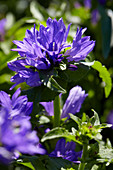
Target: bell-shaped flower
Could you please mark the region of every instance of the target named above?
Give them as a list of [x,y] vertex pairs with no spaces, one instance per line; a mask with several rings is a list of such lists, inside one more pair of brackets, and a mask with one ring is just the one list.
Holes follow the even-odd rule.
[[[61,115],[61,119],[63,118],[67,118],[65,117],[69,118],[69,113],[75,114],[76,113],[80,111],[82,103],[83,103],[88,94],[85,94],[85,91],[83,90],[82,89],[80,86],[76,86],[74,87],[70,90],[69,95],[66,100],[64,105],[63,106],[62,112]],[[54,115],[54,110],[53,101],[51,102],[40,102],[41,106],[42,104],[45,109],[48,115],[50,116]]]

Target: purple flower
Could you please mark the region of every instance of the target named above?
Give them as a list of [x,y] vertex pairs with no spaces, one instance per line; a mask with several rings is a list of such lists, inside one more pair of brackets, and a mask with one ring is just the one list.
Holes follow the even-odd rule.
[[93,41],[90,41],[90,36],[86,36],[82,38],[83,33],[86,31],[86,28],[84,29],[81,28],[79,31],[79,28],[77,28],[76,36],[75,37],[73,41],[71,49],[66,51],[65,56],[70,56],[66,58],[68,59],[68,62],[74,61],[77,62],[81,60],[84,60],[88,54],[92,51],[95,45],[95,41],[91,40]]
[[33,102],[28,102],[28,100],[27,96],[23,95],[25,96],[20,96],[18,95],[22,92],[21,91],[19,87],[13,95],[12,94],[12,99],[10,99],[9,95],[5,92],[4,91],[0,91],[0,105],[1,107],[6,109],[8,112],[10,118],[11,118],[17,115],[25,116],[29,116],[31,114],[33,107]]
[[84,0],[84,6],[89,9],[91,8],[92,4],[91,5],[91,0]]
[[[76,86],[74,87],[70,90],[68,98],[67,98],[62,110],[61,117],[61,118],[65,118],[68,117],[69,119],[69,113],[75,114],[76,113],[80,111],[81,106],[83,102],[87,96],[89,94],[85,94],[85,91],[83,90],[82,89],[80,86]],[[51,102],[40,102],[40,104],[44,106],[45,109],[49,116],[55,115],[54,114],[54,112],[53,101]]]
[[4,39],[5,31],[6,19],[5,18],[1,20],[0,21],[0,41],[3,41]]
[[[25,38],[21,41],[12,41],[17,45],[17,49],[11,49],[14,51],[18,51],[18,52],[20,56],[18,60],[9,62],[8,65],[9,68],[17,73],[16,75],[11,78],[11,82],[15,82],[15,85],[11,87],[11,89],[15,87],[18,83],[19,84],[25,81],[30,87],[39,86],[43,83],[40,78],[39,74],[39,70],[40,72],[45,70],[48,71],[53,70],[55,67],[58,68],[60,63],[65,59],[68,59],[68,62],[72,61],[77,61],[85,59],[87,55],[93,48],[95,44],[95,42],[94,41],[90,41],[90,38],[88,37],[81,38],[82,34],[82,29],[78,30],[76,35],[75,40],[73,40],[72,48],[65,53],[65,48],[70,47],[71,47],[71,45],[66,43],[67,38],[71,24],[69,24],[67,30],[62,18],[58,20],[54,19],[48,18],[47,23],[47,27],[44,27],[44,26],[40,24],[39,32],[37,29],[36,31],[35,25],[31,30],[27,30],[26,33]],[[72,64],[74,63],[69,63],[66,65]],[[74,58],[76,55],[76,60]]]
[[112,124],[112,130],[113,128],[113,110],[111,110],[107,117],[107,122],[110,124]]
[[32,102],[28,102],[26,96],[18,96],[20,93],[20,89],[17,89],[17,90],[13,95],[11,100],[10,98],[6,92],[2,91],[0,93],[0,161],[4,163],[9,163],[12,159],[17,151],[24,154],[31,154],[29,155],[38,154],[45,154],[45,150],[39,146],[39,139],[37,135],[36,136],[36,131],[32,131],[31,122],[30,124],[29,118],[30,120],[29,114],[31,113],[32,109]]
[[100,17],[98,9],[94,9],[91,14],[91,21],[93,25],[96,25]]
[[75,151],[75,147],[76,147],[75,143],[71,141],[72,142],[67,142],[66,144],[65,139],[61,138],[63,139],[60,139],[57,143],[54,151],[49,154],[50,157],[62,157],[64,159],[71,161],[75,163],[80,163],[80,161],[78,161],[78,158],[81,158],[82,154],[82,151],[76,152]]

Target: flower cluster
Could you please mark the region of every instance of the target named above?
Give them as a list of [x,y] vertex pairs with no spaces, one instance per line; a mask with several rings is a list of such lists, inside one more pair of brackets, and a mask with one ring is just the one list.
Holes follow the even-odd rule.
[[3,41],[4,39],[5,31],[6,19],[2,19],[1,21],[0,19],[0,41]]
[[[63,118],[67,118],[65,117],[69,118],[69,113],[75,114],[76,113],[80,111],[81,106],[83,102],[87,96],[89,94],[85,94],[85,91],[83,90],[82,89],[80,86],[76,86],[74,87],[70,90],[68,98],[67,98],[63,107],[61,115],[61,119]],[[44,106],[45,109],[49,116],[52,116],[54,113],[53,101],[51,102],[40,102],[40,104]]]
[[[20,56],[18,60],[14,61],[8,63],[8,67],[12,70],[16,72],[17,74],[11,78],[11,81],[16,83],[11,87],[11,89],[15,87],[17,85],[23,82],[25,82],[30,86],[34,87],[35,86],[39,86],[43,83],[42,82],[39,75],[39,71],[48,70],[46,71],[51,70],[55,68],[55,67],[59,67],[59,64],[65,59],[68,63],[68,65],[85,59],[87,55],[91,52],[95,44],[95,41],[90,41],[90,37],[88,36],[82,38],[82,36],[86,29],[82,29],[77,28],[77,32],[75,36],[72,44],[70,44],[66,43],[70,27],[71,24],[68,25],[67,30],[62,18],[58,20],[54,19],[48,18],[47,23],[47,27],[44,27],[44,26],[40,24],[39,32],[35,27],[30,30],[27,30],[26,33],[25,38],[21,41],[12,41],[17,45],[17,49],[11,49],[18,52]],[[71,48],[65,52],[66,47]]]
[[20,87],[13,95],[11,100],[9,96],[6,92],[2,91],[0,91],[0,161],[7,163],[11,160],[14,155],[14,153],[18,151],[18,152],[26,154],[44,154],[45,152],[45,150],[40,147],[39,144],[39,139],[36,134],[36,131],[32,131],[31,128],[31,124],[29,120],[30,119],[29,114],[31,113],[32,109],[32,102],[28,102],[27,97],[25,96],[18,96],[20,93]]
[[64,159],[71,161],[75,163],[80,163],[80,161],[78,161],[78,158],[81,158],[82,154],[82,151],[76,152],[75,151],[75,147],[76,147],[75,143],[71,141],[72,142],[68,142],[66,143],[65,139],[61,138],[60,141],[59,139],[56,145],[55,150],[48,155],[51,157],[62,157]]

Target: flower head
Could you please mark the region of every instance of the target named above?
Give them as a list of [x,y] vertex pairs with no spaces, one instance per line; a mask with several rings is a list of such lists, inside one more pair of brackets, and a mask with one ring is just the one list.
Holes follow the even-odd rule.
[[[62,18],[58,20],[54,19],[48,18],[46,25],[48,26],[44,27],[41,23],[40,26],[39,31],[35,28],[35,24],[34,26],[31,30],[27,30],[26,33],[25,38],[21,41],[14,40],[13,42],[17,45],[17,49],[11,49],[14,51],[18,51],[18,52],[20,56],[17,61],[13,61],[8,63],[8,67],[12,70],[16,72],[17,74],[11,78],[11,81],[16,83],[15,84],[11,89],[15,87],[18,84],[25,82],[30,86],[40,86],[42,83],[41,78],[40,80],[39,72],[46,70],[49,71],[59,67],[60,63],[66,59],[70,62],[77,62],[84,59],[93,48],[95,44],[95,42],[94,41],[90,41],[90,38],[88,37],[81,38],[83,32],[82,29],[77,29],[77,33],[72,45],[66,43],[67,38],[71,24],[68,25],[67,30]],[[70,47],[72,48],[65,53],[64,49],[68,48],[66,47]],[[72,63],[68,63],[68,65],[70,64]]]
[[49,154],[50,157],[62,157],[62,158],[67,160],[72,161],[75,163],[80,163],[80,161],[78,161],[78,157],[80,157],[81,159],[82,151],[76,152],[75,153],[75,148],[76,146],[74,142],[68,142],[66,143],[65,139],[61,138],[63,139],[60,139],[57,143],[54,151]]
[[[68,117],[69,119],[69,113],[75,114],[76,113],[80,111],[81,107],[81,106],[83,102],[87,96],[89,94],[85,94],[85,91],[83,90],[82,89],[80,86],[76,86],[74,87],[70,90],[68,98],[66,100],[62,110],[61,117],[61,118],[65,118]],[[45,109],[49,116],[55,115],[54,114],[54,110],[53,101],[51,102],[40,102],[40,104],[44,106]]]
[[5,18],[1,20],[0,21],[0,41],[3,41],[4,39],[5,31],[6,19]]
[[36,153],[40,154],[44,154],[45,152],[45,150],[40,147],[39,144],[39,139],[37,135],[36,136],[36,131],[32,131],[31,128],[31,124],[29,120],[30,119],[29,114],[31,113],[32,109],[32,102],[28,102],[26,96],[18,96],[20,93],[20,89],[17,89],[17,90],[13,95],[11,100],[10,98],[6,92],[2,91],[0,93],[0,161],[4,163],[9,163],[11,160],[15,152],[17,152],[17,151],[24,154],[31,154],[31,155]]

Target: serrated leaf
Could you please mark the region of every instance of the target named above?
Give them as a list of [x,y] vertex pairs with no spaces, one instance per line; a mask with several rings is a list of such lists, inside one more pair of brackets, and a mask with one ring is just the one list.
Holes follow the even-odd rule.
[[76,140],[75,137],[75,135],[74,135],[64,128],[58,127],[57,127],[53,129],[44,135],[41,140],[43,142],[47,140],[53,139],[61,137],[68,138],[68,139],[76,142],[80,144],[83,144],[81,142]]
[[72,119],[79,125],[81,125],[82,122],[81,119],[76,116],[72,114],[69,114],[71,119]]
[[93,115],[94,121],[94,125],[100,125],[100,122],[99,117],[97,113],[93,108],[92,110],[94,113],[94,117]]
[[105,82],[105,88],[104,86],[105,94],[106,99],[109,95],[111,91],[112,87],[112,81],[109,73],[106,67],[105,66],[101,66],[103,65],[98,61],[95,61],[93,66],[92,64],[92,68],[93,68],[99,72],[99,75],[101,79],[102,77],[102,81]]
[[100,142],[99,145],[99,151],[98,155],[100,158],[96,160],[99,162],[108,164],[107,165],[107,166],[111,163],[113,163],[113,148],[111,147],[112,148],[108,147],[108,145],[103,142]]

